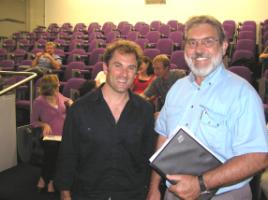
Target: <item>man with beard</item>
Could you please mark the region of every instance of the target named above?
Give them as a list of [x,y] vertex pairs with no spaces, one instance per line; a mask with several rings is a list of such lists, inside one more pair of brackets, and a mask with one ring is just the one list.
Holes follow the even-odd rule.
[[[196,16],[188,20],[185,26],[185,58],[192,72],[186,77],[177,81],[168,92],[165,103],[156,122],[155,129],[159,134],[157,145],[158,149],[178,125],[187,127],[199,140],[216,154],[222,160],[224,160],[224,164],[199,176],[180,174],[167,175],[168,179],[174,181],[176,184],[169,187],[165,194],[165,200],[172,200],[178,199],[189,200],[193,200],[198,198],[200,194],[216,188],[220,188],[212,200],[250,200],[252,197],[249,182],[254,174],[268,166],[268,139],[266,130],[262,103],[258,95],[252,86],[248,82],[225,69],[222,60],[228,45],[221,23],[214,18],[209,16]],[[147,200],[160,200],[160,194],[158,187],[161,178],[154,172],[152,175],[150,189]]]

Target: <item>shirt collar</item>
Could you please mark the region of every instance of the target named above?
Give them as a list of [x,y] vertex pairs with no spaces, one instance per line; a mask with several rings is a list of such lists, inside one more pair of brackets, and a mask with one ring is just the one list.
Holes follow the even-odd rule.
[[205,78],[202,82],[200,86],[196,84],[195,79],[195,77],[193,73],[191,72],[188,77],[189,77],[189,81],[193,84],[198,87],[204,87],[212,85],[219,81],[220,81],[221,78],[223,73],[224,73],[224,68],[225,68],[223,63],[219,64],[221,65],[218,65],[216,69],[206,77]]
[[[104,99],[101,88],[102,88],[105,83],[101,85],[90,95],[89,99],[92,101],[100,101],[98,102],[104,101]],[[139,101],[138,101],[136,96],[130,89],[128,90],[129,96],[129,101],[133,103],[135,106],[139,106]]]

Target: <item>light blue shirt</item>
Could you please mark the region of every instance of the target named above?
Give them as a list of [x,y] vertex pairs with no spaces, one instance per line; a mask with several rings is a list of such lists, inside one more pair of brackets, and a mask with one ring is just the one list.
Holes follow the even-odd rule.
[[[38,61],[38,64],[37,65],[42,68],[53,69],[54,69],[54,68],[50,60],[47,58],[43,56],[41,56]],[[62,64],[62,60],[61,57],[55,54],[52,55],[52,56],[55,60],[61,64]]]
[[[164,136],[169,137],[173,130],[179,125],[188,127],[198,139],[218,156],[220,160],[227,160],[235,156],[253,152],[268,152],[268,137],[266,129],[262,102],[254,88],[244,79],[225,69],[222,63],[217,69],[204,79],[200,86],[195,83],[193,74],[191,72],[188,76],[178,80],[171,88],[167,95],[165,103],[156,122],[155,130],[160,134]],[[223,188],[218,191],[218,194],[224,192],[239,188],[251,180],[248,179],[235,185]]]

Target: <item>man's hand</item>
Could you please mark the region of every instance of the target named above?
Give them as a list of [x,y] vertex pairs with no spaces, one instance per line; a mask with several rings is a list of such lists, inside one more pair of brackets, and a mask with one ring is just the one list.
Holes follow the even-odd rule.
[[174,193],[177,196],[185,200],[194,200],[198,198],[200,194],[200,188],[197,176],[185,175],[167,175],[167,179],[170,180],[172,180],[177,183],[174,185],[172,185],[168,188],[170,192]]
[[43,55],[44,57],[49,59],[52,60],[54,58],[48,53],[44,53]]
[[36,53],[36,58],[40,58],[43,54],[43,52],[40,52]]

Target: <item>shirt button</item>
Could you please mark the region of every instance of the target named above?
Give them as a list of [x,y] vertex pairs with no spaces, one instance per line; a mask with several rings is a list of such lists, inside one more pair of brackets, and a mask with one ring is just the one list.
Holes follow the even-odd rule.
[[213,83],[209,82],[209,86],[210,85]]
[[191,105],[191,109],[192,108],[195,106]]
[[189,124],[187,123],[184,125],[188,127]]

